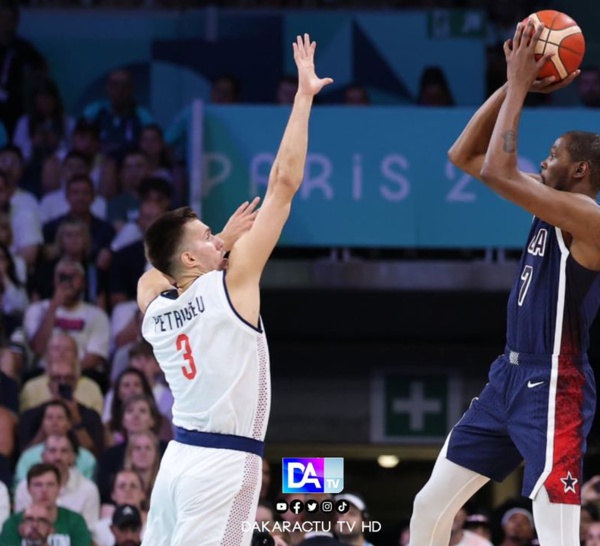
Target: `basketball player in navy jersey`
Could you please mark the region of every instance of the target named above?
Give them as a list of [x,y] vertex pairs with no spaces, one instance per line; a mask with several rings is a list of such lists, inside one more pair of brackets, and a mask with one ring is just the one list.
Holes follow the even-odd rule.
[[575,546],[579,544],[580,491],[582,480],[582,460],[595,408],[595,382],[586,354],[589,342],[588,331],[600,304],[600,209],[595,200],[600,188],[600,135],[573,131],[560,136],[552,145],[538,175],[521,173],[517,166],[517,140],[519,121],[526,94],[531,90],[550,91],[569,84],[578,73],[557,84],[551,79],[536,81],[537,73],[548,57],[535,61],[534,46],[542,31],[530,22],[518,26],[514,38],[505,44],[508,80],[475,114],[448,153],[451,161],[505,198],[535,215],[508,303],[507,343],[505,351],[492,365],[488,384],[450,433],[434,467],[431,478],[414,500],[410,546],[447,546],[454,515],[466,501],[490,479],[501,481],[525,460],[522,494],[531,498],[540,546]]
[[298,88],[290,117],[271,171],[265,197],[251,229],[236,241],[225,264],[223,242],[187,207],[166,213],[149,228],[145,236],[146,253],[153,269],[144,274],[138,283],[138,303],[143,314],[142,334],[151,344],[173,394],[174,441],[170,442],[162,460],[153,490],[143,546],[249,546],[252,536],[252,528],[261,487],[263,445],[270,409],[270,382],[269,359],[265,334],[259,314],[260,303],[259,284],[262,272],[289,216],[292,200],[302,181],[307,152],[309,119],[314,95],[333,80],[317,78],[314,67],[315,43],[306,35],[294,44],[294,57],[298,70]]

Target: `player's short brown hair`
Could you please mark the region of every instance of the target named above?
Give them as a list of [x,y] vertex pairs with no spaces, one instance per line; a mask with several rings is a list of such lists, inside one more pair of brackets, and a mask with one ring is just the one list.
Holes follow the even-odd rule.
[[600,191],[600,134],[582,131],[570,131],[564,134],[566,138],[566,147],[573,162],[587,162],[589,165],[591,182],[596,192]]
[[176,254],[179,248],[184,232],[184,226],[189,222],[198,218],[195,212],[189,207],[183,207],[167,212],[154,221],[147,231],[144,240],[146,256],[151,265],[162,273],[170,276],[174,276],[174,268],[176,261]]

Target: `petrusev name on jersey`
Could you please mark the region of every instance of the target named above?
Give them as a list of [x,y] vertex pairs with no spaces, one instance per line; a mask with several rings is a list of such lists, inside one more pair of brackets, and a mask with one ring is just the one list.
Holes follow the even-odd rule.
[[178,329],[182,328],[185,324],[205,311],[205,307],[202,296],[199,296],[188,302],[188,304],[180,309],[167,312],[153,317],[154,321],[155,332],[165,332],[169,330]]

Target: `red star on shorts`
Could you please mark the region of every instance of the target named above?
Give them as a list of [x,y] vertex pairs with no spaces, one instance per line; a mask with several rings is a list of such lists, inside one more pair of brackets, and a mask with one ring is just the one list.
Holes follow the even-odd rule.
[[569,470],[567,477],[559,479],[564,485],[565,486],[564,491],[566,493],[570,491],[574,493],[576,493],[575,485],[578,483],[578,479],[577,479],[572,476],[570,471]]

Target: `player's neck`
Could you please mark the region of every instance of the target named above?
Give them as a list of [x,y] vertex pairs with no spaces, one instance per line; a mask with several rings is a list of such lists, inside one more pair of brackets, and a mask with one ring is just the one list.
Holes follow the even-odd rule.
[[177,280],[177,289],[180,294],[186,291],[198,277],[202,276],[205,272],[200,272],[195,270],[185,275],[180,276]]

